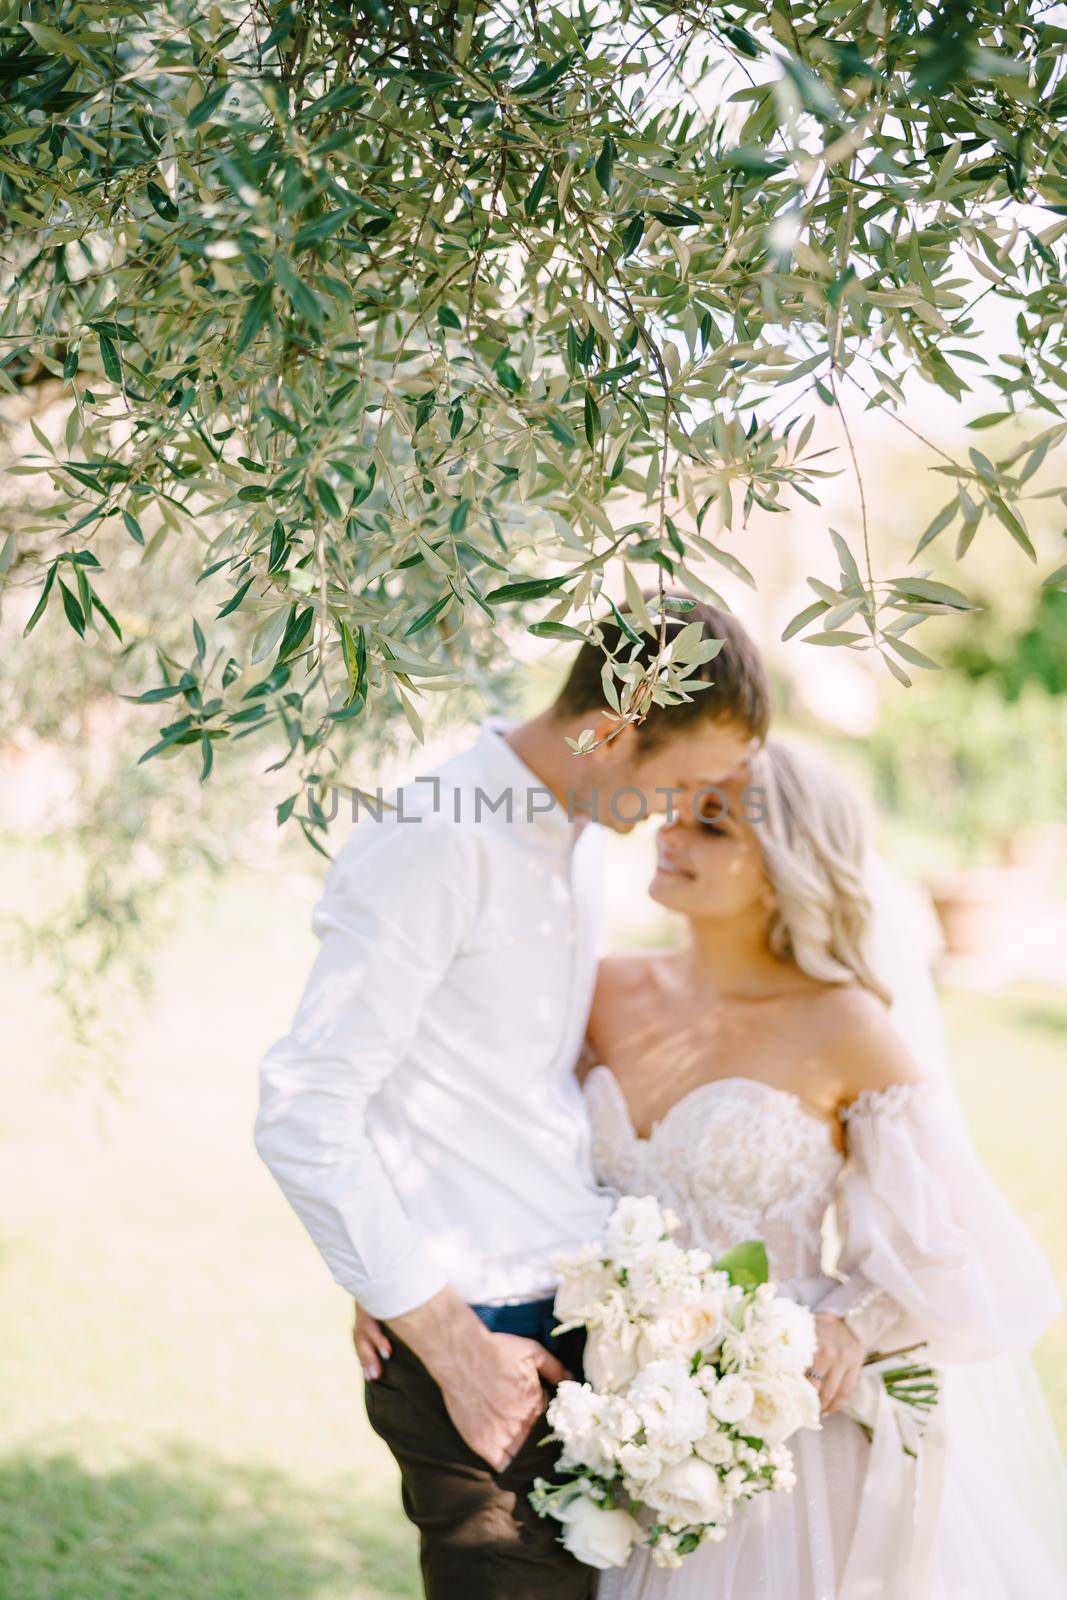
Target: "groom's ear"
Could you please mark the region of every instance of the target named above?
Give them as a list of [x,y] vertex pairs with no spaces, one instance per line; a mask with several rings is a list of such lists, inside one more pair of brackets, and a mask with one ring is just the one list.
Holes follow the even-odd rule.
[[605,718],[603,729],[598,736],[600,742],[590,753],[590,758],[601,767],[618,764],[632,765],[636,761],[640,735],[634,724],[615,718]]

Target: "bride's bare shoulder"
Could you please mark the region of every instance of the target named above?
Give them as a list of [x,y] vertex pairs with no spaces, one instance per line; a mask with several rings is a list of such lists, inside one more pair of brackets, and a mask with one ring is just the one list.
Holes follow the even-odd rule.
[[631,951],[610,954],[602,958],[598,966],[597,990],[609,994],[632,993],[637,989],[657,981],[670,961],[672,952],[660,951]]
[[876,994],[859,984],[830,986],[819,1002],[820,1024],[824,1032],[825,1048],[840,1077],[845,1099],[851,1099],[866,1089],[879,1090],[894,1084],[916,1082],[922,1077],[921,1070],[892,1022],[888,1005]]
[[612,1023],[617,1024],[621,1012],[625,1012],[642,1003],[643,998],[661,982],[665,958],[665,952],[622,952],[604,957],[599,964],[588,1030],[589,1039],[594,1043],[608,1034]]

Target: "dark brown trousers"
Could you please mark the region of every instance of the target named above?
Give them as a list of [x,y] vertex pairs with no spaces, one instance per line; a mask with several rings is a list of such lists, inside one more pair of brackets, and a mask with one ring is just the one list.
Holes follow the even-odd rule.
[[[389,1447],[401,1470],[403,1510],[419,1532],[422,1575],[427,1600],[592,1600],[595,1572],[573,1560],[558,1541],[561,1526],[554,1519],[538,1519],[526,1498],[537,1476],[553,1479],[554,1447],[540,1444],[549,1430],[542,1414],[513,1461],[498,1473],[472,1451],[452,1425],[438,1385],[418,1358],[389,1330],[393,1353],[385,1363],[383,1377],[365,1383],[366,1412],[373,1428]],[[570,1367],[566,1336],[561,1337],[557,1354]]]

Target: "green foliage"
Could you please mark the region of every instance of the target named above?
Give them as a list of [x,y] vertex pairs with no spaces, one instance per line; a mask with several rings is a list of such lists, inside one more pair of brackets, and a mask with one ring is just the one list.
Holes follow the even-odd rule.
[[715,1270],[724,1272],[729,1276],[731,1283],[747,1288],[753,1288],[769,1281],[769,1264],[765,1244],[759,1240],[739,1242],[714,1263]]
[[1037,683],[1051,695],[1067,695],[1067,593],[1046,589],[1041,594],[1031,616],[1023,627],[1007,630],[997,616],[995,607],[989,608],[966,633],[962,634],[945,649],[946,665],[970,678],[991,679],[1008,701],[1015,701],[1028,683]]
[[[1041,0],[941,5],[652,0],[495,8],[476,0],[434,6],[63,2],[9,7],[0,34],[1,388],[47,391],[70,408],[60,449],[45,438],[18,470],[47,477],[55,494],[6,547],[2,582],[40,595],[27,629],[64,622],[95,649],[119,650],[130,626],[108,603],[113,573],[92,554],[104,530],[118,530],[149,584],[165,543],[199,544],[199,588],[170,597],[184,618],[196,604],[195,652],[160,645],[161,680],[141,698],[168,711],[152,755],[191,748],[207,777],[220,746],[269,731],[298,767],[325,775],[339,743],[376,703],[421,727],[416,700],[478,678],[517,615],[540,634],[589,635],[611,564],[653,563],[663,584],[718,598],[693,565],[713,562],[749,580],[722,540],[756,507],[780,513],[795,495],[811,501],[831,468],[810,443],[816,411],[853,387],[893,409],[912,370],[960,402],[980,372],[1001,399],[975,426],[1036,406],[1052,420],[1009,458],[942,464],[953,494],[918,549],[958,523],[961,553],[983,523],[1032,552],[1021,504],[1028,480],[1063,434],[1064,37]],[[966,610],[965,595],[921,572],[880,577],[864,503],[862,552],[835,536],[842,573],[792,625],[816,644],[877,650],[897,679],[931,663],[904,635],[927,616]],[[691,660],[667,650],[660,620],[628,600],[632,628],[661,631],[650,680],[617,664],[622,714],[686,693]],[[1003,295],[1015,308],[1019,354],[975,349],[975,298]]]
[[1032,681],[1010,702],[992,676],[973,679],[946,673],[906,698],[888,699],[877,729],[865,740],[878,799],[892,817],[921,837],[937,840],[939,865],[996,862],[1007,846],[1061,822],[1067,812],[1067,724],[1062,701]]
[[[176,639],[167,596],[193,580],[177,546],[159,556],[157,590],[141,592],[140,572],[113,564],[113,602],[135,637],[116,665],[105,651],[88,652],[70,629],[41,629],[30,652],[12,648],[0,678],[0,761],[4,770],[0,816],[0,873],[9,890],[0,909],[0,947],[10,942],[30,967],[40,969],[65,1019],[67,1039],[51,1041],[53,1060],[74,1067],[97,1061],[113,1078],[128,1029],[149,988],[162,937],[170,930],[185,893],[210,902],[222,871],[246,850],[254,817],[246,797],[262,788],[246,745],[235,748],[229,783],[201,786],[198,766],[180,761],[137,763],[144,744],[143,712],[115,691],[156,671],[157,654],[148,638]],[[32,873],[16,874],[19,835],[33,837],[36,854]],[[104,537],[99,546],[107,555],[119,539]]]

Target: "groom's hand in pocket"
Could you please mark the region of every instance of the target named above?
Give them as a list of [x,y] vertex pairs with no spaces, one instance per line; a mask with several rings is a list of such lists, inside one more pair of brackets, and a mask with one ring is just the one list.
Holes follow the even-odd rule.
[[556,1385],[568,1375],[559,1360],[535,1340],[488,1331],[469,1306],[450,1289],[444,1289],[422,1306],[391,1320],[391,1327],[416,1354],[439,1385],[449,1417],[468,1446],[498,1472],[504,1469],[521,1447],[544,1407],[543,1384]]
[[544,1384],[555,1387],[569,1375],[558,1359],[535,1340],[503,1333],[487,1333],[482,1348],[476,1352],[465,1382],[453,1388],[442,1385],[446,1406],[455,1425],[468,1444],[496,1470],[501,1472],[518,1453],[545,1407]]

